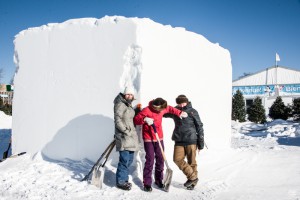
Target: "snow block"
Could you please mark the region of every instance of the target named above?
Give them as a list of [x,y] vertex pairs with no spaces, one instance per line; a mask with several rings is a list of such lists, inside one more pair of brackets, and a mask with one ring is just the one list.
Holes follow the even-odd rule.
[[[114,132],[113,100],[117,94],[123,90],[125,86],[130,85],[136,89],[136,100],[134,104],[141,103],[143,107],[147,106],[149,101],[157,97],[161,97],[167,100],[169,104],[175,106],[175,98],[180,94],[185,94],[192,103],[193,107],[197,109],[204,124],[205,140],[208,146],[213,149],[226,148],[230,147],[231,119],[231,60],[229,51],[209,41],[201,35],[187,31],[183,28],[174,28],[162,25],[146,18],[127,18],[119,16],[112,16],[99,19],[89,18],[69,20],[59,24],[50,24],[22,31],[15,37],[15,61],[17,68],[15,78],[15,87],[12,130],[13,148],[14,153],[25,151],[33,155],[39,152],[52,159],[62,159],[67,158],[76,160],[87,159],[96,160],[113,138]],[[170,139],[174,125],[170,119],[164,119],[163,123],[165,142],[170,154],[173,149],[173,143]]]

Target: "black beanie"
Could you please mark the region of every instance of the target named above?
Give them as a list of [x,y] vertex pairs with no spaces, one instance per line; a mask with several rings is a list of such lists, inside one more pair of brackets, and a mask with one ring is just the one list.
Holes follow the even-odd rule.
[[188,103],[188,98],[184,95],[179,95],[176,99],[176,103],[179,104],[184,103]]

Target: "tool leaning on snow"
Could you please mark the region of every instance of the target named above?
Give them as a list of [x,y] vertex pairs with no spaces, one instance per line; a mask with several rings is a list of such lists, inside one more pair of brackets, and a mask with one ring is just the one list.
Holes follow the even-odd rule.
[[3,151],[3,159],[6,159],[8,156],[9,150],[11,146],[11,141],[10,141],[7,149],[4,153]]
[[2,162],[9,158],[14,158],[25,154],[27,152],[22,152],[17,154],[11,155],[8,157],[9,151],[11,147],[11,139],[10,141],[7,149],[4,153],[3,151],[3,157],[0,161],[1,162]]
[[157,140],[160,148],[161,150],[162,155],[167,168],[166,171],[166,173],[164,177],[163,184],[163,188],[167,193],[169,190],[169,188],[171,184],[173,172],[171,168],[169,166],[163,149],[160,141],[159,138],[156,128],[154,124],[151,125],[154,130],[154,133]]
[[20,152],[22,153],[15,154],[10,156],[6,158],[1,159],[0,162],[2,162],[8,159],[15,158],[22,155],[26,154],[26,152]]
[[[104,167],[109,156],[111,152],[114,148],[116,143],[115,139],[114,139],[105,150],[89,172],[81,181],[86,181],[84,180],[90,181],[91,184],[101,189],[102,187],[103,180],[104,176]],[[103,161],[103,162],[100,161],[104,160]]]

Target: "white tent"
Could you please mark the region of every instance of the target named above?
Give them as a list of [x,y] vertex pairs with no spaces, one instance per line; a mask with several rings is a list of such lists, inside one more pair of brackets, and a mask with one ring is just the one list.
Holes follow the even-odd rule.
[[271,67],[266,69],[258,72],[238,79],[233,81],[232,85],[235,86],[242,86],[261,85],[265,85],[286,84],[291,84],[300,83],[300,71],[281,66],[275,67],[277,66],[273,66]]
[[269,108],[273,103],[277,96],[281,96],[285,104],[291,104],[293,99],[300,97],[300,71],[281,66],[272,66],[256,73],[243,77],[233,81],[232,86],[232,93],[235,94],[237,90],[240,90],[245,98],[247,106],[251,104],[254,98],[258,96],[262,98],[267,114],[269,109]]

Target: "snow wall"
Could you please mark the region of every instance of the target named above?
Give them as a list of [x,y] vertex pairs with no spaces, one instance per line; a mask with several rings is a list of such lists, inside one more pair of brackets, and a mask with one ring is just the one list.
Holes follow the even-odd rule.
[[[66,158],[77,160],[85,158],[95,161],[112,140],[114,133],[113,101],[116,95],[123,90],[126,85],[133,85],[137,91],[136,100],[133,104],[141,103],[143,107],[147,106],[149,101],[157,97],[162,97],[167,100],[169,105],[175,106],[175,98],[180,94],[185,94],[190,100],[199,113],[204,124],[205,140],[209,148],[219,150],[230,147],[231,119],[231,89],[232,71],[231,60],[229,51],[209,41],[201,35],[187,31],[183,28],[173,28],[169,25],[165,26],[146,18],[127,18],[119,16],[106,17],[100,19],[88,18],[70,20],[57,24],[50,24],[22,31],[15,37],[15,61],[17,68],[14,82],[15,86],[12,132],[13,146],[13,153],[25,151],[33,156],[40,151],[46,157],[59,160]],[[167,156],[172,156],[173,146],[171,136],[174,125],[172,120],[164,119],[163,123],[165,143]]]

